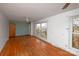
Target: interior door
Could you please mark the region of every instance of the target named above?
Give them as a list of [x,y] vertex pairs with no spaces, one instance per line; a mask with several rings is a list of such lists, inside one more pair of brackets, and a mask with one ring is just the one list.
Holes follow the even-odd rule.
[[16,35],[16,25],[14,24],[9,24],[9,37],[15,37]]

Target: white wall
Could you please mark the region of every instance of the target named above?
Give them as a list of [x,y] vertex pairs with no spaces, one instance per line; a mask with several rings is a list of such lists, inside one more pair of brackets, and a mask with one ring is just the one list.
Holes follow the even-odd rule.
[[79,15],[79,9],[77,9],[63,13],[53,16],[49,17],[48,20],[48,41],[52,44],[58,47],[61,47],[63,49],[70,51],[70,52],[75,54],[78,55],[79,55],[79,50],[76,50],[71,47],[70,46],[70,39],[71,41],[70,37],[71,31],[70,32],[71,26],[70,28],[71,21],[71,17],[77,15]]
[[8,39],[8,21],[1,13],[0,16],[0,53],[5,44]]
[[48,20],[48,24],[47,35],[48,33],[47,40],[48,42],[56,46],[68,51],[77,55],[79,55],[79,50],[76,50],[71,47],[70,46],[70,26],[71,18],[70,20],[71,16],[79,15],[79,8],[77,9],[66,12],[53,16],[49,17],[45,19],[41,19],[44,20]]

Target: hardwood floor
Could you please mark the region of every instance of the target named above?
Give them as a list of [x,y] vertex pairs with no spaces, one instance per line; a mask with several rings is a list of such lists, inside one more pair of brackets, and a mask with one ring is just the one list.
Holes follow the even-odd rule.
[[9,39],[1,53],[1,56],[72,56],[74,55],[61,49],[53,46],[52,45],[41,40],[33,36],[19,36],[17,37],[11,38]]

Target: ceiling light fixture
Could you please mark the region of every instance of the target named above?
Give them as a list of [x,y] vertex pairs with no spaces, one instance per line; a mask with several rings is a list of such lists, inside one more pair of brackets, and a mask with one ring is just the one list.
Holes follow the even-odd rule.
[[29,22],[29,18],[27,16],[26,19],[25,19],[28,24]]

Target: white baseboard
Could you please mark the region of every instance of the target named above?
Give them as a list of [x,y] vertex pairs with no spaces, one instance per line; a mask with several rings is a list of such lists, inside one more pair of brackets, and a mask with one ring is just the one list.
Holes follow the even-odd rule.
[[8,40],[7,39],[0,49],[0,53],[1,52]]
[[53,45],[54,46],[66,51],[71,53],[72,54],[77,55],[75,56],[79,56],[79,53],[74,50],[73,48],[63,47],[60,46],[50,42],[47,40],[43,38],[41,38],[37,36],[38,38],[42,39],[42,40],[47,42]]

